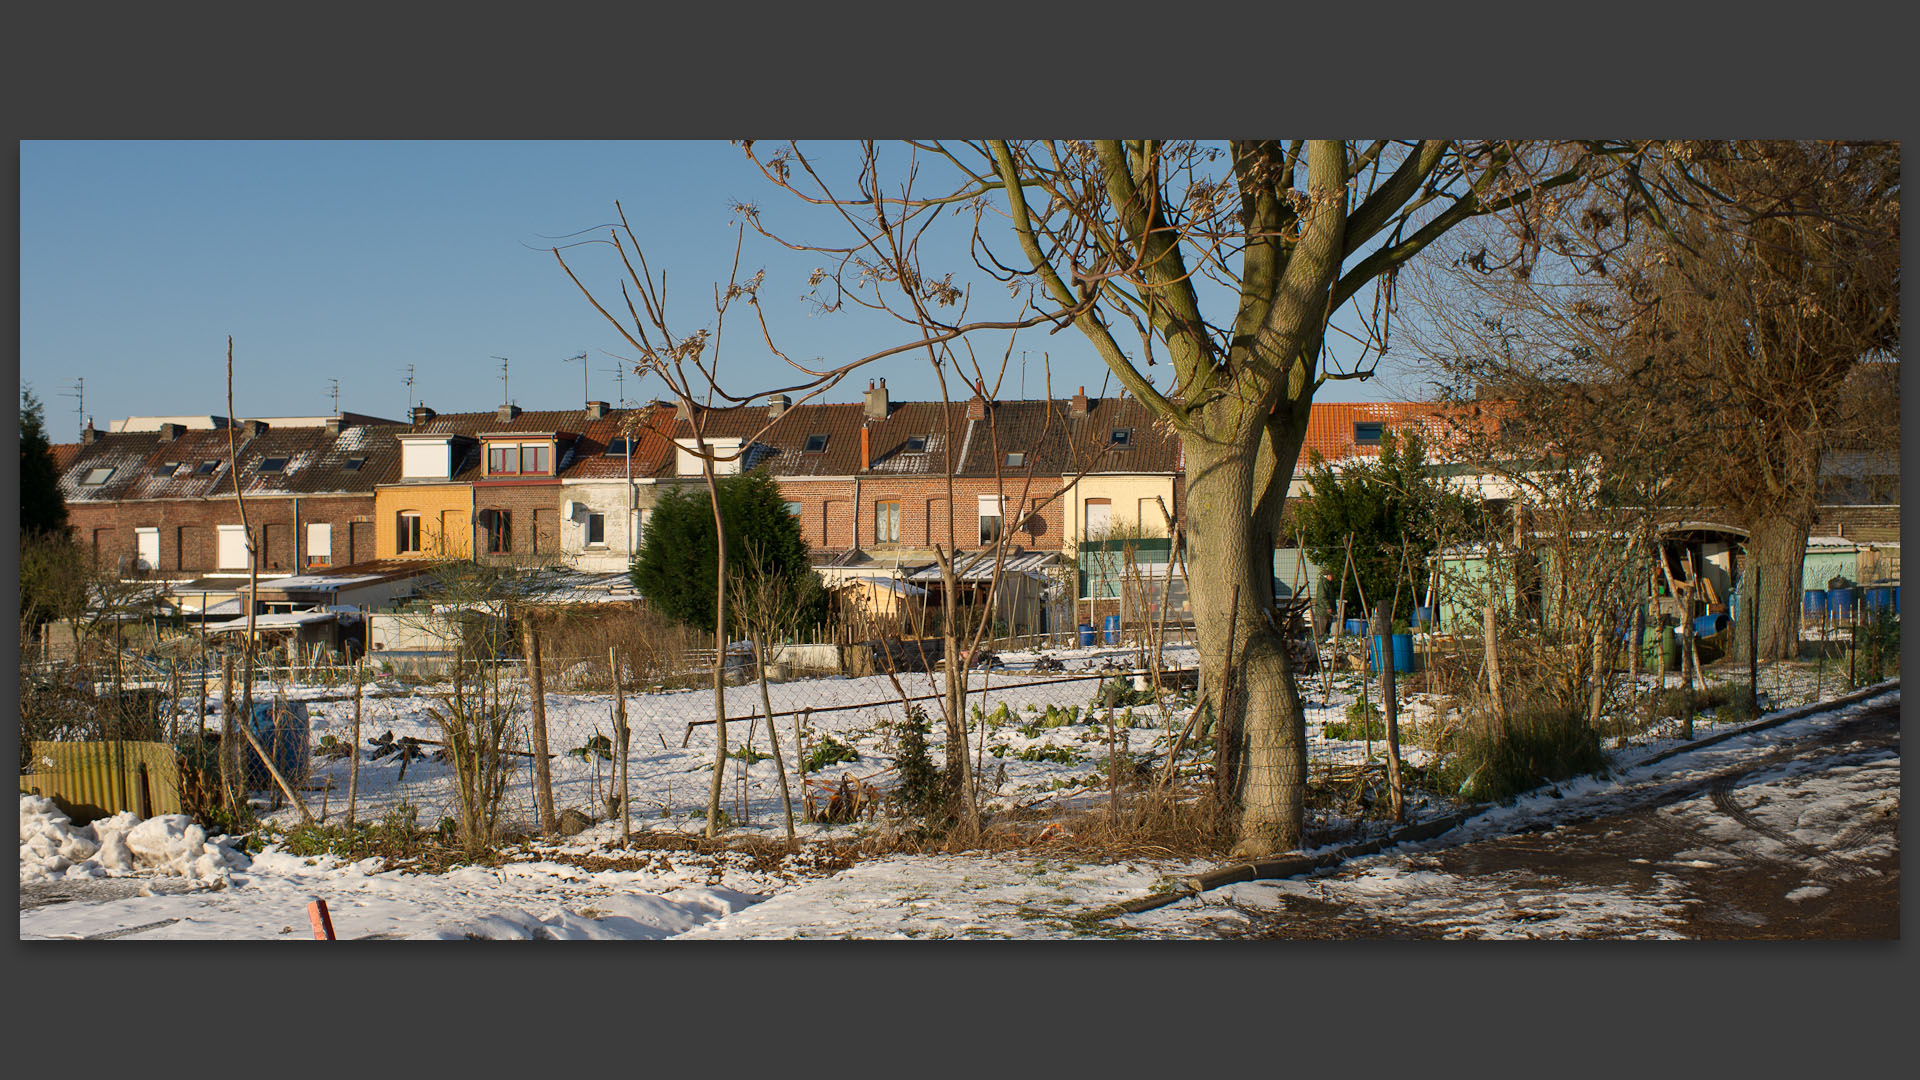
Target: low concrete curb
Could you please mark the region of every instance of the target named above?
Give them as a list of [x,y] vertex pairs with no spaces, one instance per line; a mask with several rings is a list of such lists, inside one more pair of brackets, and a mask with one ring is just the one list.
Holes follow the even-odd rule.
[[[1156,909],[1223,885],[1242,881],[1282,879],[1305,874],[1402,844],[1422,841],[1438,837],[1485,811],[1482,806],[1406,827],[1388,835],[1314,856],[1301,855],[1231,865],[1183,879],[1179,889],[1105,907],[1085,916],[1086,921],[1095,922]],[[1846,696],[1792,709],[1730,731],[1720,732],[1665,751],[1635,764],[1636,768],[1803,717],[1863,702],[1899,688],[1900,681],[1895,679]]]

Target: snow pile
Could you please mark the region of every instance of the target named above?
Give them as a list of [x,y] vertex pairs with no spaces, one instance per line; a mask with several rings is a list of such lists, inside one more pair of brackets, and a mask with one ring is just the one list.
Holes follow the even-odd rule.
[[248,856],[230,846],[225,836],[209,838],[205,830],[183,814],[161,815],[144,821],[129,811],[80,828],[49,798],[22,794],[20,801],[20,879],[101,877],[145,873],[207,881],[226,878],[232,871],[247,868]]

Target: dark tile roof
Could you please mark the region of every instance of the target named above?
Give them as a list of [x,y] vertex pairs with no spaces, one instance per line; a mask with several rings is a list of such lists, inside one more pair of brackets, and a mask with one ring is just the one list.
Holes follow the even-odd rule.
[[[242,494],[256,496],[363,493],[398,473],[399,448],[392,435],[404,429],[396,425],[355,425],[330,434],[324,427],[269,429],[251,436],[245,428],[229,429],[191,430],[167,440],[158,432],[102,433],[92,444],[79,444],[61,473],[61,490],[68,502],[85,503],[162,499],[205,499],[232,495],[234,471],[229,468],[230,447],[238,446],[235,458]],[[113,469],[104,484],[88,485],[83,482],[95,469]],[[263,473],[259,467],[273,458],[284,462],[276,471]]]

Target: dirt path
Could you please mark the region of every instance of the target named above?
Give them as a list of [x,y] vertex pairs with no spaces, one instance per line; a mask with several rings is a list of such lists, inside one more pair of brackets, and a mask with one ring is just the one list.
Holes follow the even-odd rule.
[[1899,710],[1897,702],[1863,711],[1714,771],[1662,782],[1658,774],[1574,821],[1563,817],[1531,831],[1450,847],[1363,859],[1322,877],[1229,896],[1225,902],[1243,917],[1215,920],[1219,936],[1246,938],[1672,937],[1706,939],[1897,939],[1899,935]]

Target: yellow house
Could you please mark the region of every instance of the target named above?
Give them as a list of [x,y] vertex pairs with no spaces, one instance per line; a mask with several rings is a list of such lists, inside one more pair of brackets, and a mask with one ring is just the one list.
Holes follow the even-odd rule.
[[470,558],[473,552],[474,492],[471,484],[448,482],[463,470],[473,440],[458,435],[439,433],[398,435],[402,444],[401,481],[375,488],[376,549],[380,558]]
[[1090,474],[1077,481],[1069,495],[1071,505],[1066,526],[1066,539],[1069,544],[1108,538],[1111,534],[1168,537],[1167,518],[1174,510],[1173,476],[1146,474]]

